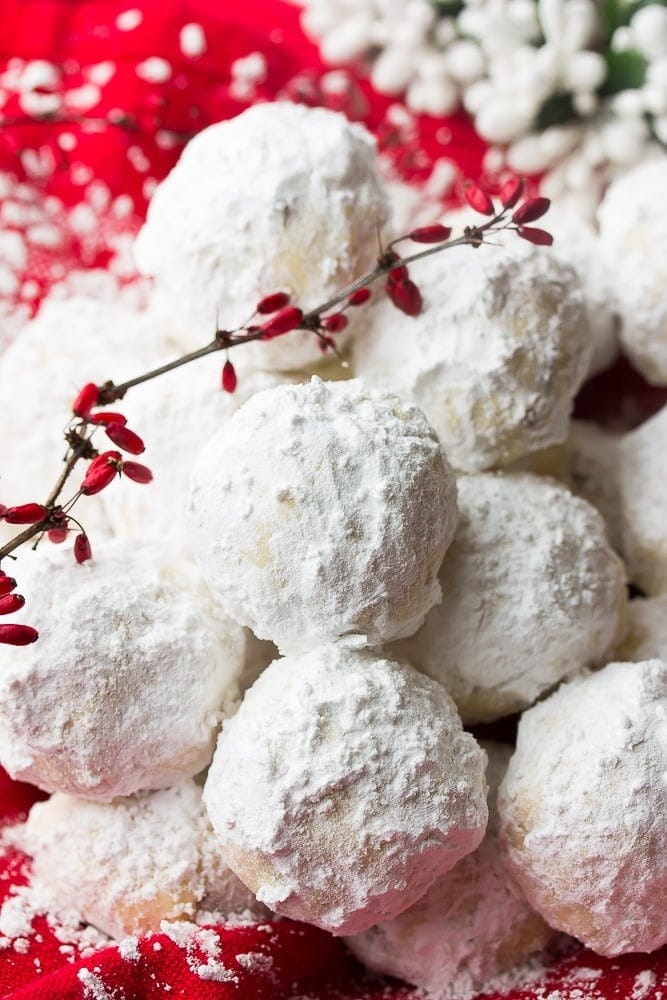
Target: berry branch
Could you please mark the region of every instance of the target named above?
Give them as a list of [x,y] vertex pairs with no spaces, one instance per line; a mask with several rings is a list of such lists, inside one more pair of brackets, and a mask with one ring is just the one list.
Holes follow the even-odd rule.
[[[208,355],[223,350],[227,356],[222,370],[221,389],[233,393],[237,385],[236,372],[227,352],[253,341],[267,341],[300,329],[316,335],[323,353],[338,353],[334,336],[348,326],[347,309],[360,307],[372,297],[371,286],[381,278],[385,278],[384,290],[392,303],[405,314],[414,318],[422,311],[422,297],[418,285],[410,278],[409,266],[428,256],[463,245],[479,248],[491,234],[508,230],[534,245],[549,245],[553,239],[547,231],[528,225],[544,216],[549,207],[548,199],[537,197],[527,199],[517,208],[525,190],[521,179],[513,176],[500,188],[498,210],[489,194],[477,185],[469,184],[464,192],[467,203],[487,221],[466,227],[462,235],[452,240],[450,227],[440,224],[421,227],[391,241],[380,253],[376,265],[318,307],[305,312],[291,303],[289,294],[280,291],[267,295],[259,302],[247,323],[233,331],[216,329],[213,339],[201,348],[121,383],[85,384],[73,402],[71,420],[64,434],[67,447],[63,468],[45,502],[8,507],[0,505],[0,520],[24,528],[0,549],[0,616],[17,611],[25,602],[21,596],[13,593],[17,582],[1,569],[2,560],[33,538],[35,549],[45,535],[53,544],[65,541],[70,531],[77,530],[73,554],[79,563],[92,558],[92,549],[84,527],[70,512],[82,497],[98,494],[122,474],[138,484],[149,484],[153,474],[145,465],[123,458],[122,451],[136,457],[145,451],[142,438],[127,426],[126,418],[119,412],[102,409],[123,399],[129,390]],[[27,625],[0,625],[0,643],[23,645],[38,639],[38,632]],[[80,461],[90,461],[78,490],[64,503],[60,502],[65,487]],[[117,450],[100,451],[92,439],[102,429]],[[407,240],[427,247],[401,257],[395,248]]]

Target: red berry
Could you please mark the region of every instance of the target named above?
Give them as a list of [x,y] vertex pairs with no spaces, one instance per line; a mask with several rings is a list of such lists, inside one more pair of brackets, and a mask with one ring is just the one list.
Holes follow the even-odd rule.
[[446,241],[451,235],[451,228],[440,224],[434,224],[416,229],[409,233],[409,238],[415,242],[422,243],[437,243]]
[[10,593],[14,590],[17,585],[16,579],[10,577],[0,570],[0,597]]
[[499,195],[502,205],[507,209],[513,208],[522,196],[524,188],[524,182],[520,177],[514,176],[510,176],[503,184],[500,189]]
[[85,533],[81,533],[76,536],[73,550],[76,561],[80,564],[92,558],[92,551],[88,537]]
[[421,312],[422,306],[422,297],[419,289],[415,283],[409,279],[399,282],[387,281],[386,286],[386,290],[390,299],[396,307],[409,316],[417,316]]
[[359,306],[367,302],[371,297],[371,290],[366,287],[358,289],[350,294],[348,301],[351,306]]
[[105,430],[107,435],[113,443],[123,450],[134,455],[139,455],[145,451],[145,446],[141,438],[135,433],[125,426],[115,423],[111,423]]
[[223,391],[231,394],[235,392],[238,380],[234,366],[228,359],[223,366],[221,381]]
[[536,221],[546,214],[550,206],[550,199],[542,197],[537,197],[528,200],[515,211],[511,219],[515,224],[520,225]]
[[150,483],[153,479],[153,475],[150,469],[141,464],[130,461],[125,461],[122,466],[122,471],[128,478],[137,483],[144,484]]
[[88,497],[97,494],[109,485],[114,479],[118,473],[117,465],[107,462],[96,465],[93,462],[87,471],[81,486],[81,492]]
[[10,614],[20,610],[25,604],[25,598],[19,594],[10,594],[0,597],[0,615]]
[[282,292],[276,292],[268,295],[262,298],[257,305],[256,311],[261,314],[271,314],[283,308],[289,304],[290,298],[289,294]]
[[98,403],[99,397],[99,391],[97,386],[93,383],[87,383],[80,391],[73,402],[72,407],[74,414],[80,417],[87,417],[91,409]]
[[93,424],[108,425],[112,423],[117,423],[123,426],[127,423],[126,417],[119,413],[108,411],[102,411],[92,415],[88,418]]
[[349,322],[348,318],[342,313],[336,313],[326,317],[323,321],[323,327],[330,333],[337,333],[342,331],[348,326]]
[[549,246],[553,244],[553,235],[539,228],[522,227],[518,229],[519,237],[535,245],[544,245]]
[[37,523],[45,519],[48,515],[48,511],[46,507],[40,504],[34,503],[30,503],[19,506],[8,507],[4,515],[4,519],[7,523],[17,525],[27,525]]
[[494,208],[492,200],[489,196],[482,188],[475,184],[471,184],[464,190],[464,195],[469,205],[476,211],[481,214],[489,216],[494,215]]
[[122,456],[120,452],[112,450],[98,454],[92,461],[89,470],[110,464],[122,463]]
[[48,531],[48,540],[54,544],[61,544],[67,539],[68,533],[68,529],[65,527],[56,527],[58,528],[53,528]]
[[287,333],[298,327],[303,317],[303,313],[299,308],[292,306],[288,306],[277,313],[261,327],[262,331],[262,339],[270,339]]
[[0,625],[0,643],[18,646],[22,646],[30,644],[34,642],[38,639],[38,632],[33,628],[29,626],[13,624],[8,624],[4,625]]

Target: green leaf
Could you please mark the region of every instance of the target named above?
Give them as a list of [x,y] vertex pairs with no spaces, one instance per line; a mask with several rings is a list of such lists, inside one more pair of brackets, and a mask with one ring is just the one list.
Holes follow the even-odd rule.
[[432,0],[432,3],[436,10],[439,17],[456,17],[464,9],[464,3],[460,0]]
[[630,49],[622,51],[608,51],[605,55],[607,66],[607,75],[600,91],[601,96],[609,96],[627,89],[635,89],[641,87],[645,80],[647,61],[639,52]]
[[545,101],[537,115],[534,127],[537,131],[542,131],[552,126],[565,124],[578,117],[574,108],[571,94],[563,93],[559,93],[554,95]]

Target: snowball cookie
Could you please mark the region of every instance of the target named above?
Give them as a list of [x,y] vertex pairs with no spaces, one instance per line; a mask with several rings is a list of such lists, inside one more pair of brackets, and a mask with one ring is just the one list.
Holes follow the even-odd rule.
[[115,535],[170,537],[172,544],[182,547],[186,534],[184,523],[192,467],[198,451],[244,402],[255,392],[291,381],[286,375],[253,371],[240,371],[237,390],[233,395],[222,391],[220,381],[225,356],[214,354],[146,384],[127,396],[121,407],[132,428],[136,427],[148,444],[144,458],[154,477],[153,483],[146,489],[124,481],[117,488],[105,490],[100,497]]
[[632,600],[629,604],[629,621],[627,635],[616,651],[615,658],[624,660],[641,661],[656,658],[667,661],[667,593],[653,598]]
[[[199,326],[213,331],[217,312],[226,329],[245,323],[260,297],[280,289],[292,292],[294,302],[306,310],[320,305],[373,265],[376,254],[376,230],[386,221],[387,207],[377,171],[374,139],[362,126],[349,123],[342,114],[283,102],[255,105],[235,118],[204,129],[187,145],[178,163],[152,197],[147,220],[136,242],[136,257],[140,271],[156,276],[158,288]],[[243,348],[259,368],[293,369],[317,362],[321,357],[318,339],[310,333],[301,332]]]
[[418,404],[435,427],[454,469],[472,472],[505,465],[529,453],[566,439],[573,397],[588,371],[592,348],[581,292],[572,269],[546,254],[527,252],[516,245],[505,247],[460,248],[415,264],[415,276],[424,296],[424,310],[418,317],[407,320],[386,298],[369,311],[369,328],[353,342],[353,369],[370,384],[392,389]]
[[33,877],[40,887],[53,895],[58,907],[74,911],[85,921],[117,939],[157,931],[162,920],[195,919],[199,910],[220,912],[221,918],[250,911],[260,918],[267,912],[220,859],[201,799],[201,788],[188,778],[170,789],[146,793],[104,804],[90,802],[60,793],[33,807],[19,839],[22,847],[34,856]]
[[272,639],[283,652],[300,652],[350,633],[366,635],[369,645],[414,632],[441,594],[436,576],[456,524],[456,484],[433,431],[420,410],[390,393],[371,390],[358,380],[328,384],[315,377],[305,385],[282,386],[256,395],[241,407],[201,453],[194,467],[189,505],[192,546],[206,578],[231,617],[263,639]]
[[471,735],[464,733],[453,703],[442,687],[406,666],[352,646],[351,640],[273,662],[247,693],[237,715],[224,725],[204,790],[204,799],[224,859],[261,902],[283,915],[311,923],[337,934],[352,934],[396,915],[420,898],[435,880],[480,844],[487,821],[484,755]]
[[398,916],[345,940],[353,953],[371,970],[403,979],[435,996],[466,1000],[476,996],[492,978],[509,970],[531,954],[545,947],[553,934],[539,915],[527,904],[511,881],[503,862],[498,843],[497,791],[512,753],[511,747],[483,741],[482,746],[488,756],[489,822],[484,840],[478,849],[437,880],[420,900]]
[[611,184],[599,209],[599,222],[605,262],[612,278],[616,306],[621,317],[621,340],[623,348],[633,363],[649,382],[658,385],[667,385],[667,263],[667,155],[642,164],[623,174]]
[[0,762],[14,778],[31,782],[48,791],[62,791],[92,799],[107,800],[145,789],[162,788],[202,770],[211,760],[219,719],[233,708],[237,692],[236,680],[244,661],[243,630],[224,619],[193,566],[169,555],[163,547],[127,538],[96,545],[94,561],[78,566],[70,554],[48,549],[35,559],[31,573],[22,574],[21,587],[28,599],[25,609],[14,617],[37,627],[40,641],[22,649],[0,645]]
[[626,563],[629,579],[649,596],[667,592],[667,520],[665,516],[665,498],[667,494],[667,406],[655,415],[633,431],[615,438],[587,424],[573,425],[573,451],[571,478],[574,489],[598,507],[605,519],[612,542]]
[[489,721],[527,707],[559,682],[604,661],[605,655],[620,638],[626,605],[625,568],[608,543],[602,518],[591,506],[554,481],[529,474],[486,473],[459,478],[459,527],[439,573],[444,600],[430,611],[422,628],[414,636],[393,645],[392,651],[443,684],[454,699],[465,723]]
[[[103,382],[110,378],[120,382],[160,363],[171,350],[169,329],[158,323],[152,310],[140,310],[122,301],[102,301],[78,295],[68,300],[47,299],[36,317],[0,357],[0,408],[14,418],[23,413],[20,429],[0,435],[0,502],[9,505],[45,500],[60,471],[61,460],[66,448],[63,434],[74,398],[83,385],[91,381]],[[96,537],[111,534],[99,495],[84,500],[76,509],[90,534]],[[6,540],[17,533],[14,527],[0,524],[0,540]],[[100,430],[99,442],[107,440]],[[115,407],[124,413],[124,403]]]
[[574,936],[600,955],[612,956],[627,952],[650,952],[667,943],[667,787],[664,776],[667,771],[667,663],[656,658],[639,664],[613,663],[600,672],[564,685],[550,698],[528,711],[520,721],[517,747],[500,791],[501,836],[509,864],[528,900],[553,927]]

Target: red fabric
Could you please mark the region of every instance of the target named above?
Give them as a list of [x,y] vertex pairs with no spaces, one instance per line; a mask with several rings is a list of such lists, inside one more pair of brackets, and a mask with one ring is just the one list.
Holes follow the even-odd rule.
[[[438,157],[453,157],[466,177],[480,177],[483,147],[463,116],[397,125],[389,110],[393,102],[375,95],[360,77],[349,74],[345,88],[331,87],[314,47],[301,35],[297,8],[274,0],[246,0],[242,3],[195,0],[0,0],[0,121],[12,123],[0,130],[0,172],[21,181],[0,189],[1,228],[26,235],[28,255],[13,283],[5,274],[4,299],[18,310],[32,311],[52,284],[76,269],[106,266],[117,255],[121,235],[136,232],[153,186],[174,163],[189,132],[239,112],[249,102],[284,95],[337,108],[370,125],[401,176],[418,182],[427,176]],[[128,962],[112,947],[83,960],[63,953],[59,940],[43,919],[37,919],[29,941],[0,941],[0,996],[21,1000],[44,1000],[102,996],[128,1000],[169,996],[205,1000],[254,1000],[311,997],[315,1000],[395,1000],[414,996],[408,988],[366,978],[338,941],[318,930],[286,921],[239,929],[218,928],[224,964],[238,976],[235,982],[206,981],[191,970],[199,956],[187,953],[162,934],[140,942],[141,960]],[[59,89],[66,93],[91,81],[96,65],[112,60],[116,70],[84,117],[101,120],[116,108],[132,115],[132,128],[99,127],[90,121],[63,124],[27,122],[11,73],[13,57],[52,60],[62,73]],[[638,998],[636,976],[654,970],[645,997],[658,997],[660,988],[667,989],[667,951],[650,957],[632,956],[611,963],[584,952],[559,963],[538,988],[506,994],[506,1000],[530,1000],[559,988],[559,1000]],[[0,769],[0,824],[16,823],[40,794],[30,787],[10,781]],[[258,50],[267,58],[268,74],[244,100],[235,92],[231,71],[233,61]],[[28,878],[28,860],[10,848],[0,858],[0,902]],[[183,24],[201,23],[208,39],[205,53],[193,58],[182,55],[177,38]],[[138,78],[137,65],[157,55],[171,63],[171,79],[158,85]],[[618,393],[618,379],[591,391],[582,404],[584,410]],[[250,971],[235,958],[250,951],[271,957],[267,971]],[[82,205],[96,206],[96,225],[81,228],[72,212]],[[142,22],[132,30],[120,31],[115,18],[127,10],[139,10]],[[109,210],[105,200],[128,196],[122,212]],[[38,238],[35,227],[50,226],[53,239]],[[94,194],[97,181],[105,183],[101,204]],[[96,977],[87,985],[80,977],[82,968]]]

